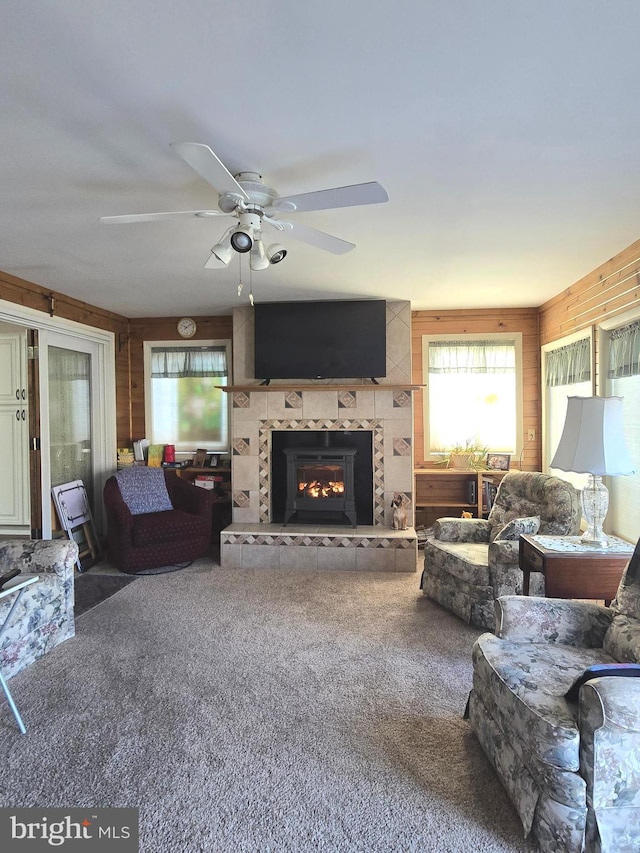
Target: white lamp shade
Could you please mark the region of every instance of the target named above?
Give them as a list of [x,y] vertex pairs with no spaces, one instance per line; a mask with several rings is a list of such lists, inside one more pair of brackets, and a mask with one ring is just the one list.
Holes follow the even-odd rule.
[[552,468],[579,473],[587,473],[599,476],[606,475],[627,475],[636,472],[627,450],[623,431],[622,404],[624,400],[620,397],[579,397],[573,396],[568,398],[567,412],[562,435],[556,452],[550,464]]

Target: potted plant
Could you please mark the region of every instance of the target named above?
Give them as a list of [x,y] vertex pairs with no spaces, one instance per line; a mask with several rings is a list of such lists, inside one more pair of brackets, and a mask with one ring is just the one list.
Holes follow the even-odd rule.
[[447,449],[443,458],[438,464],[445,464],[447,468],[452,468],[458,470],[476,470],[484,468],[484,462],[488,450],[487,446],[480,443],[473,438],[469,438],[463,444],[458,443]]

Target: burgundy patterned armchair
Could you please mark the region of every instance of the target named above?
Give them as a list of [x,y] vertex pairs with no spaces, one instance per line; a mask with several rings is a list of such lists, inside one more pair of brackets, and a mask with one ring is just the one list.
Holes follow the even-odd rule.
[[212,531],[212,493],[180,478],[175,472],[141,466],[121,470],[107,480],[103,493],[108,523],[107,540],[109,561],[123,572],[134,573],[158,567],[187,563],[207,553],[210,547]]

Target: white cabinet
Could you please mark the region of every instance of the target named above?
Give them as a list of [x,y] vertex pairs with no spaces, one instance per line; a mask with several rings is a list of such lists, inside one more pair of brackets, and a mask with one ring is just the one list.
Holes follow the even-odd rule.
[[0,490],[0,527],[29,524],[28,463],[28,404],[26,358],[26,330],[0,334],[0,441],[6,465],[3,480],[3,486]]

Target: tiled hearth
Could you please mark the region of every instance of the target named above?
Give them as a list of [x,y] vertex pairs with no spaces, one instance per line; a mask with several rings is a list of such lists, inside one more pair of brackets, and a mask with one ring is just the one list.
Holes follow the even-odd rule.
[[[410,501],[408,509],[409,524],[413,524],[413,450],[412,443],[413,421],[410,354],[410,303],[387,303],[387,332],[388,376],[378,384],[312,384],[275,383],[267,387],[260,386],[244,367],[252,362],[252,315],[249,308],[234,311],[234,386],[231,393],[233,524],[221,533],[221,560],[224,567],[272,568],[276,567],[361,570],[416,571],[417,541],[413,526],[406,531],[392,531],[392,495],[402,491]],[[270,493],[272,432],[284,430],[307,431],[370,431],[372,435],[373,495],[373,525],[338,525],[274,524],[271,516]]]
[[221,543],[222,563],[225,568],[275,568],[416,572],[417,548],[414,528],[404,531],[383,530],[376,526],[329,526],[262,524],[233,523],[223,531]]

